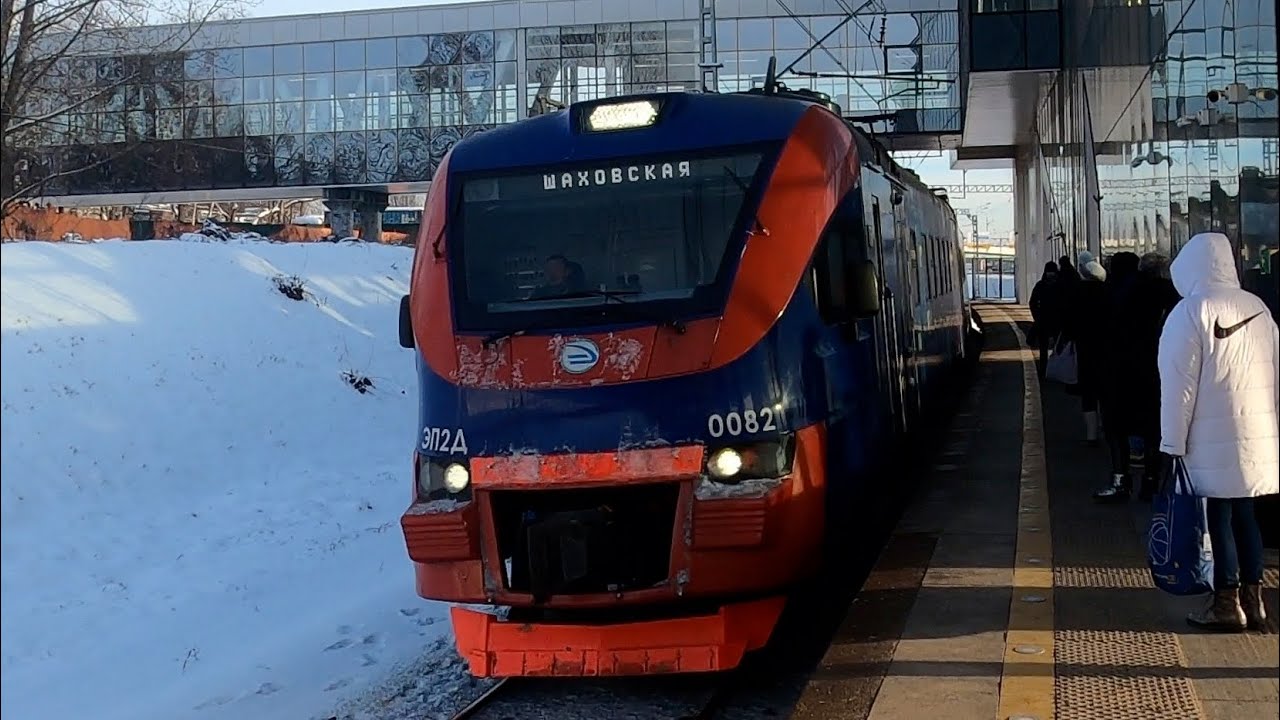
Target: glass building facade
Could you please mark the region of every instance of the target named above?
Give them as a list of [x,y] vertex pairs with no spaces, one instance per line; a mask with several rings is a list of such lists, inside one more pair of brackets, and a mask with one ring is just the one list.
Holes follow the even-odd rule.
[[[1273,0],[1169,0],[1144,4],[1122,3],[1063,4],[1067,41],[1064,68],[1043,90],[1035,127],[1039,141],[1032,167],[1040,175],[1062,251],[1094,250],[1109,255],[1120,251],[1174,253],[1193,235],[1205,231],[1223,231],[1235,244],[1242,284],[1260,295],[1277,311],[1275,257],[1280,227],[1280,138],[1278,102],[1276,5]],[[1152,47],[1150,58],[1134,58],[1132,48],[1147,42]],[[1226,89],[1234,83],[1238,96],[1229,98]]]
[[[240,22],[213,28],[233,29],[228,42],[216,32],[201,33],[184,52],[94,54],[63,60],[50,75],[48,92],[33,96],[32,115],[46,113],[70,96],[87,99],[58,114],[23,145],[20,169],[26,179],[51,177],[41,195],[54,196],[252,188],[362,186],[420,190],[446,152],[458,139],[559,104],[633,92],[700,89],[704,83],[703,65],[718,63],[714,81],[719,91],[742,90],[762,83],[770,54],[776,54],[787,85],[825,91],[849,113],[892,115],[891,130],[940,134],[960,130],[959,18],[954,0],[893,0],[872,4],[851,18],[837,2],[788,2],[778,5],[746,0],[719,0],[712,15],[700,16],[704,3],[684,0],[580,0],[576,2],[501,2]],[[714,34],[714,44],[703,42],[704,25]]]

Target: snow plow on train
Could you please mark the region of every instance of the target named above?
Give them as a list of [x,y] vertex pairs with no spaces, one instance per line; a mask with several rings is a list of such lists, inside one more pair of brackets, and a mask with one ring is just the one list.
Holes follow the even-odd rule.
[[[768,642],[791,587],[818,571],[829,514],[854,512],[843,500],[925,401],[939,371],[964,352],[965,327],[955,218],[949,207],[822,101],[769,84],[767,92],[732,94],[650,94],[587,102],[469,137],[452,148],[434,175],[418,237],[410,288],[401,308],[401,345],[416,348],[420,407],[412,502],[401,520],[419,596],[450,602],[457,647],[476,676],[629,675],[726,670]],[[933,246],[920,256],[901,239],[907,228]],[[906,337],[929,363],[906,364]]]

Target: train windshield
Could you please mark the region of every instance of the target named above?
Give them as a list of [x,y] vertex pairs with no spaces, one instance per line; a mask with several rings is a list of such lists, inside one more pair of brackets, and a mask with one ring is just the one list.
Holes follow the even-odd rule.
[[462,326],[502,329],[572,324],[606,318],[656,320],[664,313],[686,314],[709,310],[723,297],[727,253],[753,216],[744,206],[763,161],[762,151],[698,157],[620,160],[527,173],[465,179],[461,187],[460,236],[453,239],[454,291]]

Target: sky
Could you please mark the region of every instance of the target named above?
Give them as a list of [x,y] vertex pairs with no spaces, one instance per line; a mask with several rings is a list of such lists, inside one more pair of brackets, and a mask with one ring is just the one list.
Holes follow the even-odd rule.
[[[465,2],[474,0],[340,0],[248,0],[255,4],[247,10],[250,17],[264,17],[405,7]],[[924,181],[932,185],[989,184],[1009,184],[1012,176],[1011,170],[986,170],[962,172],[951,170],[947,154],[928,157],[902,158],[898,159],[920,174]],[[968,210],[979,216],[979,231],[996,237],[1012,235],[1013,227],[1013,207],[1011,195],[969,194],[963,197],[952,193],[951,202],[954,207]],[[967,220],[962,219],[966,234],[970,226]]]

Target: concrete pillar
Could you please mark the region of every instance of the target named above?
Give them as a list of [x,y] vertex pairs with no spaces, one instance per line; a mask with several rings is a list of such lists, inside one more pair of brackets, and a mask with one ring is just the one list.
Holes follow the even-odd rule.
[[332,232],[339,240],[354,236],[355,224],[355,203],[348,200],[325,200],[329,210],[329,223]]
[[366,203],[360,203],[358,206],[360,219],[361,239],[368,242],[381,242],[382,229],[383,207],[376,204]]

